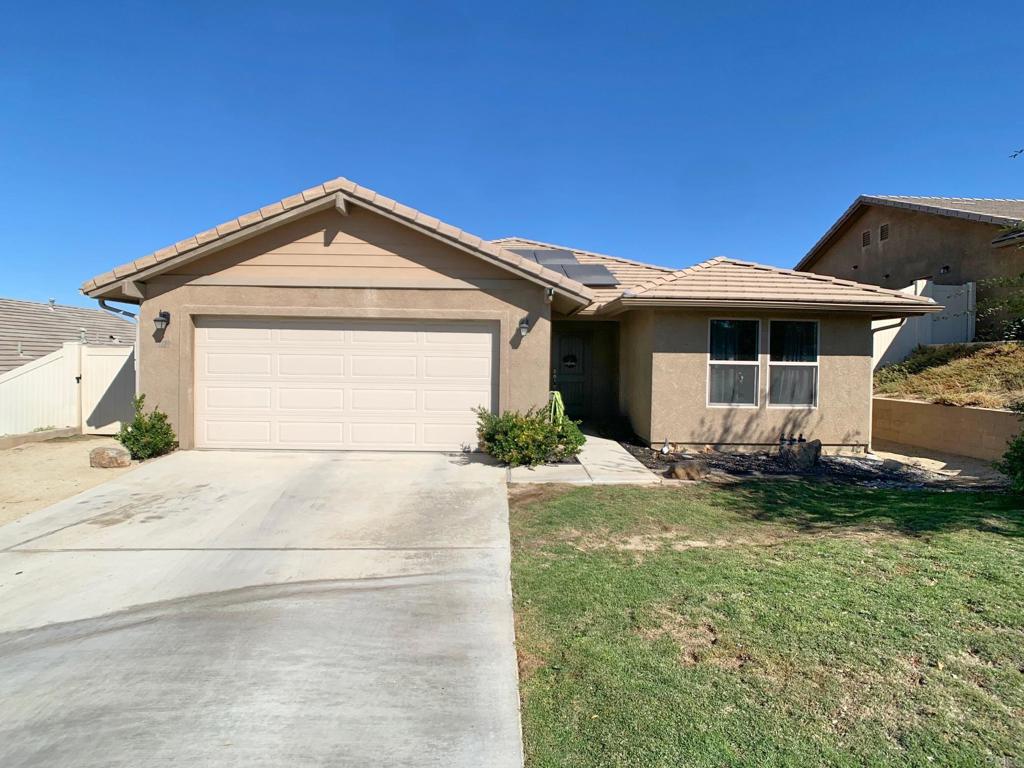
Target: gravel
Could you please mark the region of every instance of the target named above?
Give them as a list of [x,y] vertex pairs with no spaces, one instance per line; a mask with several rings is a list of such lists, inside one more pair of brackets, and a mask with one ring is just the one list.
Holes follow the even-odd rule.
[[823,456],[815,467],[806,471],[795,471],[789,464],[779,461],[775,451],[763,451],[747,453],[728,453],[716,451],[661,454],[660,450],[628,442],[621,442],[622,446],[648,468],[660,475],[667,476],[674,463],[686,457],[700,456],[708,465],[711,476],[722,478],[789,477],[824,480],[877,488],[926,488],[952,490],[1002,490],[1006,486],[996,481],[968,482],[920,467],[891,460],[883,460],[870,455]]

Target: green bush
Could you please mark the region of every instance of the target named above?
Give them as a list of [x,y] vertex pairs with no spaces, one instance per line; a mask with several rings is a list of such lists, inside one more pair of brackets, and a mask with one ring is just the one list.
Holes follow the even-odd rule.
[[117,440],[129,451],[132,459],[143,460],[166,454],[177,447],[176,435],[168,420],[167,414],[155,409],[148,415],[143,412],[145,395],[139,395],[134,402],[135,414],[132,421],[123,425],[117,436]]
[[[1024,493],[1024,431],[1008,442],[1008,447],[1002,458],[992,464],[996,469],[1007,476],[1011,482],[1011,486],[1016,492]],[[1011,409],[1024,419],[1024,402],[1018,402],[1011,405]]]
[[550,420],[548,408],[542,410],[532,409],[524,413],[508,411],[499,415],[481,408],[476,410],[478,418],[478,435],[481,449],[510,466],[534,466],[545,463],[567,462],[579,453],[586,440],[577,423],[564,417],[559,421]]

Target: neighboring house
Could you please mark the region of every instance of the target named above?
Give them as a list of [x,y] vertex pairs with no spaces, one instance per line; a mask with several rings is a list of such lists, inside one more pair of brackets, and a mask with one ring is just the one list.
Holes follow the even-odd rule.
[[[921,280],[929,280],[935,285],[958,286],[974,282],[977,286],[977,302],[982,303],[1002,293],[990,281],[996,278],[1017,278],[1024,272],[1024,232],[1009,230],[1024,221],[1024,200],[893,196],[861,195],[849,207],[797,265],[796,270],[848,279],[894,289],[903,289]],[[979,333],[992,331],[991,326],[982,321],[978,326]]]
[[520,239],[486,241],[344,179],[334,179],[88,280],[82,290],[91,297],[140,304],[139,376],[148,403],[169,413],[183,448],[458,450],[476,445],[473,407],[518,411],[544,404],[552,384],[564,392],[570,416],[598,420],[623,414],[640,437],[651,443],[738,445],[776,444],[781,433],[801,433],[835,447],[864,448],[870,441],[872,320],[925,314],[941,308],[929,299],[851,282],[721,258],[679,271]]
[[122,345],[132,346],[135,342],[135,323],[101,309],[80,308],[49,303],[42,303],[0,298],[0,374],[4,373],[60,349],[64,342],[81,342],[101,346]]

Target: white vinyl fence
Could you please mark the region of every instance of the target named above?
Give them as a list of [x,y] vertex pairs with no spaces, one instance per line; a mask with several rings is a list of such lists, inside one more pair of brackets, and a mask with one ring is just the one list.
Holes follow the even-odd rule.
[[930,297],[945,308],[940,313],[908,318],[902,323],[898,320],[881,320],[873,322],[874,338],[873,366],[875,370],[883,365],[902,361],[919,346],[933,344],[963,343],[973,341],[975,330],[975,282],[958,285],[937,285],[929,280],[919,280],[901,291],[905,293]]
[[135,364],[133,348],[128,346],[98,346],[69,342],[57,351],[0,375],[0,435],[25,433],[48,428],[74,427],[87,434],[116,434],[122,421],[131,418],[135,393]]

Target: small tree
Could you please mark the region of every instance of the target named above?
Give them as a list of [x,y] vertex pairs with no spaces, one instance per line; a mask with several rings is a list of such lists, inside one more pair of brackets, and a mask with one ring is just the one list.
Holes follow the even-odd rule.
[[[1013,490],[1024,494],[1024,431],[1009,441],[1007,450],[1001,459],[992,464],[996,469],[1004,474],[1010,479]],[[1015,411],[1024,421],[1024,400],[1011,405],[1011,410]]]
[[134,402],[134,417],[131,422],[123,425],[117,436],[118,441],[129,451],[132,459],[144,460],[165,454],[175,449],[178,445],[175,432],[169,422],[167,414],[157,409],[148,414],[144,414],[145,395],[139,395]]

